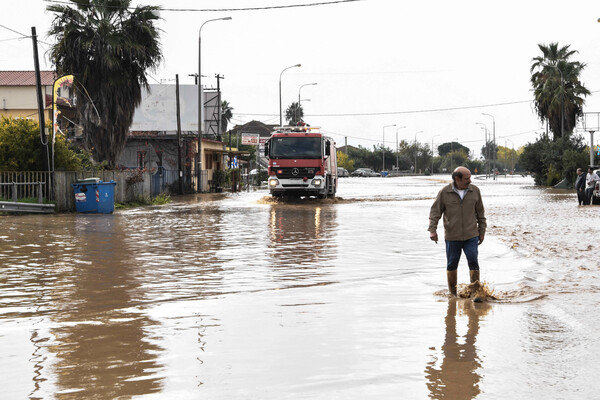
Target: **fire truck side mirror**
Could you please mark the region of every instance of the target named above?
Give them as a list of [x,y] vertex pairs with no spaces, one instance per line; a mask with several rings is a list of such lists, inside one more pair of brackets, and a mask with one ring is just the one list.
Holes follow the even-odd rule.
[[264,156],[267,157],[269,156],[269,141],[266,141],[264,147]]
[[325,155],[330,157],[331,153],[330,149],[331,143],[330,141],[326,141],[325,146],[326,146],[325,149]]

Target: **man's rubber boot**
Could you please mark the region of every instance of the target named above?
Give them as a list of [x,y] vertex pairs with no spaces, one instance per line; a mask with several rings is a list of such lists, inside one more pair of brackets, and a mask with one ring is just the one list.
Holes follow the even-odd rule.
[[[470,270],[470,278],[471,284],[480,280],[480,271],[478,270]],[[483,297],[482,299],[479,295],[476,295],[473,299],[473,301],[478,303],[483,301]]]
[[455,271],[447,271],[447,275],[448,287],[450,293],[452,297],[457,297],[457,270],[453,270]]

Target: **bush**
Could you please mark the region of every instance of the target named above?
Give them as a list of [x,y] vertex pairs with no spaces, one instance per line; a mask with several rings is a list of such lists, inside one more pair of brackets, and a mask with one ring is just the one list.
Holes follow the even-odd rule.
[[[43,155],[44,147],[41,142],[39,124],[35,121],[24,119],[17,119],[2,117],[0,121],[0,170],[7,171],[43,171],[48,169],[48,165],[43,165]],[[67,141],[62,135],[57,135],[54,147],[54,165],[56,170],[77,171],[91,166],[91,159],[90,154],[78,149]],[[51,149],[51,138],[48,138],[50,151]]]
[[585,160],[586,154],[582,136],[573,136],[560,138],[555,141],[551,140],[547,135],[543,135],[536,142],[527,144],[519,158],[519,162],[524,170],[529,172],[533,175],[536,185],[553,185],[557,183],[564,177],[568,178],[570,182],[574,182],[574,177],[577,166],[584,168],[587,162]]

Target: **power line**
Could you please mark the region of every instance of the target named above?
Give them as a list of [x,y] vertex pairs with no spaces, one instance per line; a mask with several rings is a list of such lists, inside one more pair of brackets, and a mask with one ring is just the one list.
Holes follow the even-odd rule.
[[[371,116],[390,115],[407,114],[424,113],[435,112],[452,111],[500,106],[528,103],[532,100],[527,100],[525,101],[519,101],[500,103],[477,105],[464,106],[432,109],[413,110],[401,111],[380,112],[360,113],[349,113],[327,114],[307,114],[306,117],[337,117],[360,116]],[[272,116],[275,114],[262,114],[240,113],[238,112],[239,115],[254,116]]]
[[25,38],[21,37],[17,37],[19,38],[12,38],[4,39],[0,39],[0,42],[4,42],[18,40],[22,40]]
[[0,24],[0,27],[8,30],[12,32],[20,35],[25,38],[29,38],[30,36],[24,34],[15,30]]
[[[158,7],[158,11],[181,12],[226,12],[249,11],[256,11],[280,9],[320,6],[363,1],[365,0],[335,0],[331,1],[303,4],[281,5],[277,6],[254,7],[238,8],[205,9],[183,8],[168,8]],[[70,2],[57,0],[43,0],[46,2],[55,4],[72,5]],[[118,8],[115,6],[107,6],[102,7],[109,8],[113,7]],[[129,7],[129,9],[135,9],[135,7]]]
[[[358,113],[348,113],[326,114],[306,114],[305,117],[338,117],[361,116],[375,116],[388,115],[411,114],[435,112],[455,111],[491,107],[495,107],[519,104],[530,103],[534,100],[523,100],[521,101],[517,101],[498,103],[452,107],[430,109],[412,110],[400,111],[380,112]],[[237,112],[238,115],[253,116],[273,116],[276,114],[241,113]],[[595,93],[600,92],[600,90],[590,91],[590,93]]]
[[[22,36],[21,38],[17,38],[0,40],[1,41],[16,40],[18,39],[29,38],[33,37],[30,35],[26,35],[22,33],[8,27],[0,24],[0,28],[3,28],[8,30],[12,32]],[[42,44],[49,45],[51,44],[44,42],[39,39],[39,35],[37,41],[37,42]]]
[[308,116],[315,117],[336,117],[359,116],[373,116],[388,115],[411,114],[422,113],[439,112],[452,111],[472,109],[481,108],[501,106],[518,104],[529,103],[532,101],[530,99],[525,101],[517,101],[511,102],[490,104],[480,105],[476,105],[453,107],[433,109],[412,110],[404,111],[378,112],[365,113],[337,114],[313,114]]

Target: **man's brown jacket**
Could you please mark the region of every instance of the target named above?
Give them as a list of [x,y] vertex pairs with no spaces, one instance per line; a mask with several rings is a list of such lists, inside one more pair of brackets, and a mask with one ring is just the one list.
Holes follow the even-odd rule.
[[430,222],[428,232],[436,232],[439,219],[443,216],[443,221],[445,233],[445,240],[456,241],[464,241],[484,234],[487,226],[483,204],[479,188],[472,184],[469,185],[463,199],[461,201],[459,194],[455,192],[451,183],[440,190],[431,208],[429,218]]

